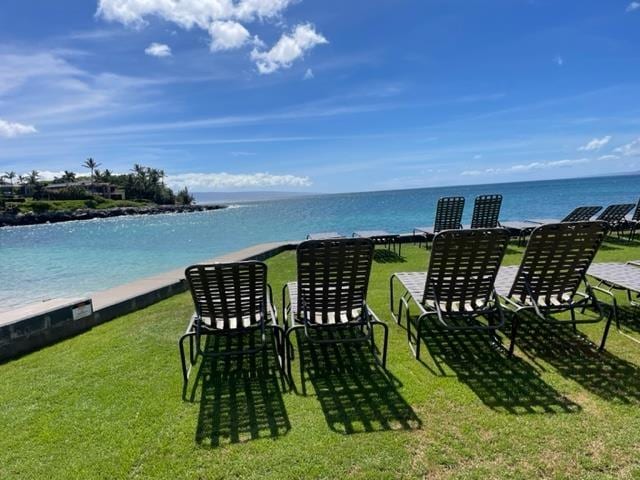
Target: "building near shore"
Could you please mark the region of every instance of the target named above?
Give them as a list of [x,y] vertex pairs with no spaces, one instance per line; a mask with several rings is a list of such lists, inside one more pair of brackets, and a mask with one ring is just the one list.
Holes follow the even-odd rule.
[[82,188],[91,194],[98,195],[111,200],[126,200],[125,191],[122,187],[105,182],[77,181],[79,182],[55,183],[48,184],[44,188],[45,192],[53,193],[62,191],[69,188]]

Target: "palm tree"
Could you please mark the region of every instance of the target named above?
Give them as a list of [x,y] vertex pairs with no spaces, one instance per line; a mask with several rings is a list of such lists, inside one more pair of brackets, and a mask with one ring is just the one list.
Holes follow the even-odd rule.
[[65,170],[63,175],[61,178],[62,181],[66,183],[71,183],[75,182],[76,178],[76,174],[73,172]]
[[27,176],[27,183],[31,185],[37,185],[38,181],[40,175],[38,171],[34,170],[32,170]]
[[91,180],[93,183],[94,179],[94,174],[95,170],[100,164],[94,161],[93,158],[89,158],[83,163],[82,167],[90,169],[91,173]]
[[13,186],[13,179],[16,178],[16,173],[13,171],[9,171],[4,173],[4,178],[8,179],[11,185]]

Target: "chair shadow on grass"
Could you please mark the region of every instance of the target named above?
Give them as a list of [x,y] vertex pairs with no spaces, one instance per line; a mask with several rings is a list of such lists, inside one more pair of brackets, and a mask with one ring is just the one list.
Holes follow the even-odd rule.
[[406,259],[395,252],[386,248],[384,249],[379,248],[374,251],[373,260],[378,263],[406,263]]
[[[574,332],[571,325],[538,321],[534,318],[525,317],[519,327],[517,345],[531,360],[539,364],[538,359],[542,360],[553,367],[561,375],[577,383],[590,392],[606,400],[627,404],[640,403],[640,367],[614,355],[608,351],[599,352],[598,347],[585,335],[580,332]],[[599,328],[596,333],[601,336],[605,321],[595,325]],[[611,335],[615,334],[612,327]]]
[[540,374],[532,365],[516,356],[509,358],[505,349],[486,333],[472,332],[455,332],[432,328],[425,332],[422,339],[431,356],[435,369],[422,360],[424,365],[436,375],[448,376],[447,367],[451,370],[455,379],[467,385],[485,405],[493,410],[517,415],[575,413],[582,411],[580,406],[559,392],[541,378]]
[[275,358],[274,352],[270,349],[263,354],[228,357],[213,356],[212,353],[228,348],[229,339],[209,337],[197,376],[194,392],[199,386],[200,398],[200,408],[196,433],[196,440],[198,444],[215,447],[228,443],[241,443],[262,438],[274,438],[286,434],[291,428],[282,395],[282,379]]
[[[346,435],[369,432],[397,430],[412,430],[421,428],[421,421],[411,407],[396,389],[401,385],[399,381],[377,364],[369,347],[364,344],[344,344],[340,345],[324,344],[312,344],[304,338],[304,334],[298,334],[298,346],[302,345],[303,351],[298,360],[303,362],[301,372],[302,391],[307,395],[306,382],[310,383],[319,402],[329,428],[334,431]],[[337,335],[350,335],[347,331]]]

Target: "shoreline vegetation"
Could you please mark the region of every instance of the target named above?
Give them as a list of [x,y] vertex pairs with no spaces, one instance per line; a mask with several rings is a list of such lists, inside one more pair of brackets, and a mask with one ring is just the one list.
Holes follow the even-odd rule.
[[85,208],[81,208],[73,210],[54,210],[40,213],[36,213],[32,211],[25,213],[12,213],[0,212],[0,227],[36,225],[38,224],[55,223],[83,220],[89,220],[101,218],[110,218],[122,216],[137,215],[152,215],[174,213],[188,213],[208,211],[227,208],[225,205],[160,205],[148,204],[143,206],[118,206],[111,208],[93,209]]
[[165,173],[161,170],[135,164],[128,174],[115,174],[106,169],[102,171],[97,167],[101,165],[90,157],[81,165],[90,171],[90,176],[80,176],[73,172],[65,170],[61,175],[50,181],[40,179],[40,173],[34,170],[24,175],[18,175],[12,171],[0,175],[0,226],[18,226],[115,217],[127,215],[150,215],[168,213],[184,213],[214,210],[225,208],[221,205],[194,205],[194,197],[185,187],[176,193],[164,183]]

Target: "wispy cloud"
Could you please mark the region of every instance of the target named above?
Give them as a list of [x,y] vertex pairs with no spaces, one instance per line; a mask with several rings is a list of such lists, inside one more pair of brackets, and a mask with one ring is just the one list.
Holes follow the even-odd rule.
[[555,56],[553,62],[560,67],[562,67],[563,66],[565,62],[563,57],[559,55]]
[[229,188],[258,188],[281,187],[308,187],[312,185],[310,178],[305,176],[297,176],[288,174],[284,175],[274,175],[267,173],[235,174],[223,173],[186,173],[171,175],[167,176],[166,182],[171,186],[177,188],[187,187],[191,189],[206,191]]
[[618,153],[623,156],[628,157],[636,156],[640,156],[640,137],[630,142],[615,149],[614,148],[614,152]]
[[625,11],[630,12],[640,9],[640,2],[636,1],[632,1],[627,7]]
[[11,122],[1,119],[0,120],[0,137],[8,138],[12,138],[23,135],[35,133],[37,132],[36,128],[32,125],[28,125],[16,122]]
[[314,78],[314,74],[312,70],[313,69],[308,68],[305,72],[304,76],[303,77],[304,80],[309,80]]
[[573,166],[575,165],[588,163],[591,160],[584,158],[579,159],[566,159],[554,161],[534,162],[526,164],[518,164],[505,167],[496,167],[479,170],[466,170],[460,173],[465,176],[496,175],[514,173],[535,171],[536,170],[540,170],[560,168]]
[[608,135],[601,138],[594,138],[584,145],[578,148],[579,151],[595,151],[600,149],[609,143],[613,136]]
[[172,55],[171,49],[168,45],[159,43],[153,42],[145,50],[145,54],[150,56],[161,57],[168,57]]

